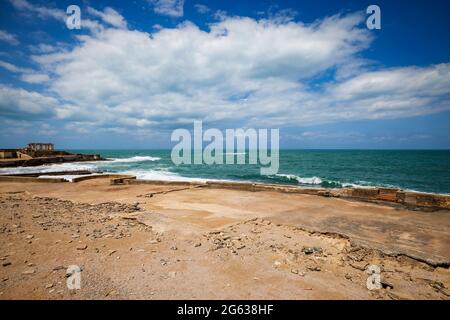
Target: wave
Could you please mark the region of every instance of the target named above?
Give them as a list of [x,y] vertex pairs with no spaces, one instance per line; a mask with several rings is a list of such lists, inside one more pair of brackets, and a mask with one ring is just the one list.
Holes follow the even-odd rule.
[[282,178],[279,180],[286,180],[289,182],[295,182],[295,180],[298,184],[311,185],[320,185],[324,182],[321,178],[317,177],[308,177],[310,178],[301,177],[291,174],[276,174],[275,177]]
[[66,171],[90,170],[94,170],[97,168],[94,162],[75,162],[71,163],[67,163],[49,164],[38,166],[22,167],[0,168],[0,174],[11,174],[34,173],[44,173]]
[[162,159],[158,157],[146,156],[133,156],[135,157],[125,158],[117,158],[107,159],[115,163],[129,163],[136,162],[153,161],[157,161]]
[[190,177],[182,176],[176,173],[170,171],[164,170],[127,170],[120,173],[126,174],[133,175],[137,177],[137,179],[148,180],[172,181],[189,182],[197,182],[201,183],[210,182],[246,182],[251,183],[251,181],[239,181],[228,179],[214,179],[210,178]]

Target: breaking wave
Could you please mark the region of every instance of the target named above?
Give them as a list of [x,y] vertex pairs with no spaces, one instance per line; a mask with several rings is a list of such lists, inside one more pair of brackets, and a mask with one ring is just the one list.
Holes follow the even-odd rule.
[[296,175],[290,174],[277,174],[276,173],[275,178],[276,179],[288,182],[297,182],[298,184],[309,185],[320,185],[324,182],[321,178],[317,177],[300,177]]
[[147,156],[133,156],[135,157],[125,158],[116,158],[108,159],[115,163],[119,162],[122,163],[142,162],[147,161],[157,161],[161,159],[162,158],[157,157]]

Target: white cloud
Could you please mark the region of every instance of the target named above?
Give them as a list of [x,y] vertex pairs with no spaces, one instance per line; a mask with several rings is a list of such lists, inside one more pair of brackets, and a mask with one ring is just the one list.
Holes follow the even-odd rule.
[[[45,69],[52,69],[55,73],[55,80],[50,82],[50,89],[65,101],[90,110],[92,118],[97,116],[101,123],[111,122],[125,126],[174,125],[197,118],[213,121],[239,119],[250,121],[265,117],[280,110],[296,110],[305,99],[316,99],[308,90],[305,81],[342,64],[371,42],[366,30],[355,27],[360,22],[360,16],[350,15],[345,17],[331,17],[310,26],[293,23],[282,24],[269,20],[256,21],[249,18],[229,18],[213,25],[208,33],[188,22],[174,29],[161,29],[151,36],[143,32],[114,29],[107,29],[98,34],[82,38],[82,43],[69,52],[58,52],[33,58]],[[247,100],[235,98],[240,96],[248,96]],[[146,119],[139,123],[132,119]]]
[[44,73],[40,73],[34,70],[29,68],[17,67],[17,66],[7,62],[3,61],[0,60],[0,68],[3,68],[11,72],[21,74],[21,80],[30,83],[40,83],[48,81],[50,79],[48,75]]
[[184,0],[148,0],[151,5],[152,5],[155,12],[156,13],[173,17],[182,17],[184,13]]
[[47,74],[39,73],[32,73],[30,74],[23,74],[21,77],[22,81],[35,84],[42,83],[46,82],[50,80],[50,78]]
[[[120,19],[106,19],[101,15],[113,12],[92,9],[91,13],[116,28],[92,25],[93,34],[78,37],[79,42],[70,49],[57,48],[51,52],[33,56],[33,60],[40,65],[40,70],[52,70],[51,78],[41,75],[41,81],[46,81],[49,97],[27,91],[19,93],[8,87],[2,94],[11,101],[15,98],[21,101],[15,110],[24,110],[25,100],[30,99],[34,109],[40,107],[48,112],[50,104],[53,117],[71,121],[81,130],[98,130],[106,132],[123,132],[127,130],[144,134],[190,123],[195,119],[222,124],[232,122],[233,126],[298,127],[323,123],[353,120],[394,118],[421,115],[450,109],[448,98],[450,94],[450,63],[423,67],[410,67],[370,70],[371,66],[359,56],[371,43],[371,33],[361,24],[363,17],[357,14],[338,15],[308,24],[290,22],[289,12],[272,19],[255,20],[250,18],[224,16],[222,21],[212,24],[208,32],[187,21],[175,28],[156,28],[152,34],[124,28],[127,22]],[[325,80],[324,74],[336,74],[332,80]],[[39,81],[37,73],[33,79]]]
[[194,6],[198,13],[203,14],[207,13],[211,11],[208,6],[201,4],[195,4]]
[[101,18],[101,20],[110,25],[117,28],[121,28],[126,29],[127,25],[127,24],[123,16],[113,9],[109,7],[106,7],[103,11],[99,11],[91,7],[88,7],[87,10],[91,15]]
[[18,45],[19,43],[19,41],[17,39],[16,35],[15,35],[4,30],[0,30],[0,41],[2,41],[8,43],[12,45]]
[[0,67],[5,69],[11,72],[16,73],[23,73],[32,72],[32,69],[27,68],[17,67],[16,65],[3,61],[0,60]]
[[55,8],[51,8],[37,5],[33,4],[28,1],[24,0],[9,0],[14,7],[18,10],[26,14],[37,14],[41,18],[45,19],[47,18],[51,18],[59,20],[64,20],[66,17],[64,11]]
[[45,96],[39,93],[10,87],[2,85],[0,85],[0,115],[3,117],[15,119],[28,119],[32,118],[34,120],[40,117],[51,117],[54,110],[59,106],[59,101],[52,97]]

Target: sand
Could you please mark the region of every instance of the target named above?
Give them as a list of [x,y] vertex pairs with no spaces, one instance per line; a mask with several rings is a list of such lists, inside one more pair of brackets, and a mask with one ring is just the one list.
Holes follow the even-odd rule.
[[[402,207],[301,194],[289,194],[270,191],[256,192],[207,188],[195,186],[127,185],[110,185],[108,179],[97,179],[73,183],[0,183],[0,299],[450,299],[450,212],[443,210],[432,212],[412,211]],[[81,269],[81,290],[68,290],[66,283],[66,270],[69,265],[78,265]],[[381,270],[381,290],[367,290],[368,265],[378,265]]]

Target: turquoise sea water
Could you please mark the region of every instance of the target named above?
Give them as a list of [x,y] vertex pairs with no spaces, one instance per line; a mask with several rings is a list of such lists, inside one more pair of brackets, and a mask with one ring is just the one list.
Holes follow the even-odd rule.
[[277,175],[269,176],[261,176],[259,165],[184,165],[176,166],[172,163],[169,150],[77,150],[84,153],[98,153],[107,158],[116,159],[111,162],[102,162],[95,166],[99,169],[116,172],[133,172],[145,178],[179,179],[183,177],[190,178],[249,181],[325,187],[339,187],[355,185],[366,186],[380,186],[397,187],[419,191],[438,193],[450,193],[450,150],[420,150],[415,151],[405,150],[280,150],[280,167]]
[[267,176],[260,175],[260,167],[256,165],[183,165],[177,166],[172,163],[170,156],[170,150],[70,150],[74,152],[97,154],[113,160],[109,161],[82,163],[69,163],[58,165],[43,166],[39,168],[26,168],[26,170],[60,171],[86,168],[114,172],[125,172],[135,174],[140,178],[170,180],[228,180],[300,185],[310,187],[378,186],[397,187],[408,190],[446,194],[450,194],[450,150],[317,150],[280,150],[280,167],[277,175]]

